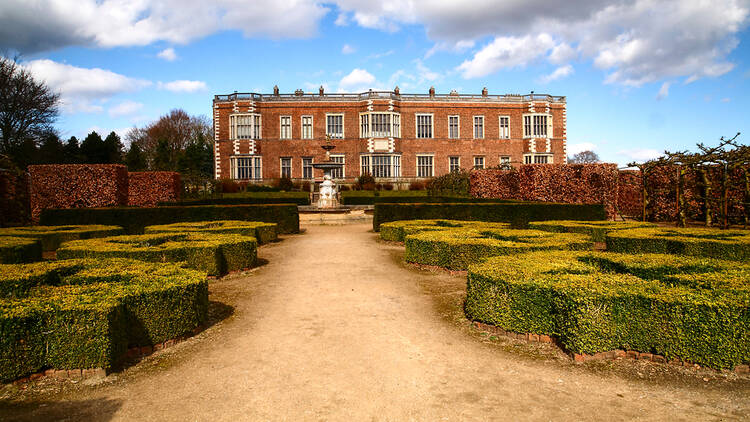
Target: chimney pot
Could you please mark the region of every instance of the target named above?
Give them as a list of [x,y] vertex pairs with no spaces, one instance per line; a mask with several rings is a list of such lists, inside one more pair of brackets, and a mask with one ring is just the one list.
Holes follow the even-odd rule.
[[429,94],[430,98],[434,98],[435,94],[435,90],[434,86],[429,88]]
[[276,84],[273,88],[273,92],[274,96],[279,96],[279,89],[277,85]]
[[324,95],[324,87],[321,85],[319,88],[319,95],[322,96]]

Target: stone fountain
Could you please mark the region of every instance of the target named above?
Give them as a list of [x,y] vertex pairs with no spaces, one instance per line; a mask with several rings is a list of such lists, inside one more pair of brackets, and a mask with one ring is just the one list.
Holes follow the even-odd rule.
[[343,164],[331,160],[330,153],[336,147],[328,139],[326,144],[322,145],[322,147],[326,153],[326,157],[325,161],[317,163],[313,163],[313,167],[317,169],[323,169],[324,173],[323,181],[320,185],[319,192],[319,199],[317,203],[317,208],[325,209],[338,208],[337,190],[335,184],[332,179],[331,171],[335,169],[341,169]]

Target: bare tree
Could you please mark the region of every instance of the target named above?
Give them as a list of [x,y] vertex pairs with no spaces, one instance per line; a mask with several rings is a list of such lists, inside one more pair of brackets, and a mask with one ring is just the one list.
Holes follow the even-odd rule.
[[59,112],[59,94],[54,92],[42,81],[37,81],[29,71],[18,64],[16,60],[0,56],[0,153],[12,155],[15,150],[30,139],[39,139],[42,135],[53,131],[52,125],[57,119]]
[[599,156],[593,151],[587,150],[588,151],[583,151],[576,154],[568,158],[568,163],[575,164],[585,164],[596,163],[600,162]]

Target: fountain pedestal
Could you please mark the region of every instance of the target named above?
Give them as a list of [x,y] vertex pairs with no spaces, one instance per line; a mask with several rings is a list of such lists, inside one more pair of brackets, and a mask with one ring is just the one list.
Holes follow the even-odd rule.
[[341,169],[344,164],[332,161],[330,157],[330,151],[336,147],[328,140],[327,144],[321,146],[326,152],[326,160],[319,163],[313,163],[313,167],[315,168],[324,170],[324,179],[319,188],[319,199],[317,202],[317,207],[323,209],[338,208],[339,204],[338,203],[336,186],[332,179],[331,172],[334,169]]

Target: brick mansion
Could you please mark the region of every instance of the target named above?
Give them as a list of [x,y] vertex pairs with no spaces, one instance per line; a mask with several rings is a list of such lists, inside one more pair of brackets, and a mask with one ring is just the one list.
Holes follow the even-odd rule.
[[427,94],[402,94],[397,87],[392,91],[372,91],[356,94],[325,93],[322,87],[316,95],[299,91],[282,95],[275,86],[273,94],[237,93],[215,96],[213,102],[215,177],[254,181],[287,177],[300,180],[323,176],[311,166],[325,157],[321,146],[329,141],[336,145],[330,157],[344,165],[333,177],[349,182],[367,172],[380,181],[405,181],[438,176],[457,169],[487,168],[528,163],[564,163],[566,159],[566,97],[536,94],[520,95],[489,95],[486,88],[477,96],[453,92],[437,95],[432,87]]

